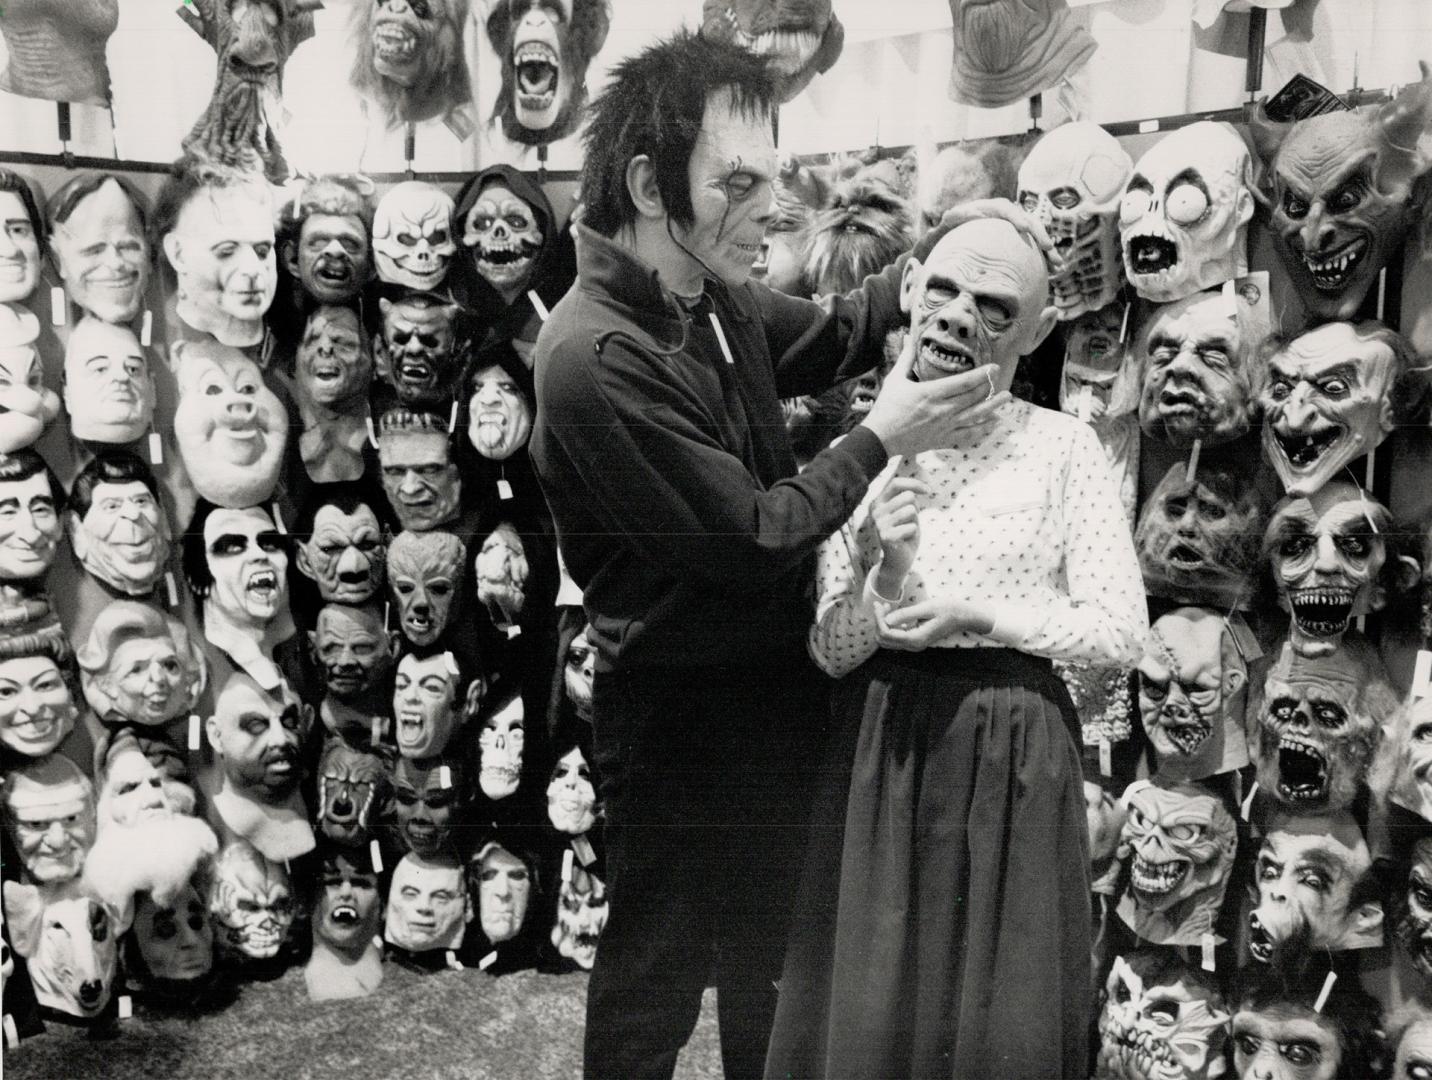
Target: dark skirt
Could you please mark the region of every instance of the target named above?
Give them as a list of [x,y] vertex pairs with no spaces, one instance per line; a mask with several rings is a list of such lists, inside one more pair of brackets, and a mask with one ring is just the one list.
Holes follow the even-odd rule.
[[1085,1076],[1090,999],[1090,873],[1076,715],[1066,689],[1046,661],[1008,649],[882,651],[842,682],[835,693],[836,742],[826,788],[817,803],[811,845],[800,886],[767,1067],[767,1077],[1065,1079]]

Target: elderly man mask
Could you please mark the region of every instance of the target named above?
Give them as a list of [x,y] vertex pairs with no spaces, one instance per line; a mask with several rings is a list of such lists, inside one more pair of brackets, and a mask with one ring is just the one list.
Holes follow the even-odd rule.
[[511,940],[519,934],[526,919],[532,885],[530,868],[523,860],[496,842],[490,842],[473,858],[478,896],[478,917],[481,928],[490,943],[496,945]]
[[132,601],[116,601],[109,604],[96,619],[85,643],[77,652],[85,698],[101,722],[112,725],[134,723],[150,727],[162,726],[189,712],[197,702],[207,677],[203,654],[181,622],[145,604]]
[[60,398],[44,386],[43,366],[40,355],[34,344],[39,335],[39,321],[30,311],[0,303],[0,453],[9,453],[31,446],[59,414]]
[[42,226],[38,208],[26,180],[11,170],[0,167],[0,303],[10,304],[28,299],[38,284],[41,272],[40,238]]
[[379,458],[383,488],[394,513],[405,530],[420,532],[436,529],[452,521],[461,511],[462,474],[453,460],[447,421],[433,414],[399,408],[385,412],[380,423]]
[[465,882],[462,868],[455,858],[440,855],[430,857],[409,853],[397,864],[390,883],[385,918],[384,939],[410,952],[420,952],[456,949],[462,945],[467,924],[474,916],[472,901]]
[[1254,416],[1255,379],[1248,353],[1253,343],[1245,341],[1233,297],[1221,291],[1197,294],[1159,308],[1142,338],[1140,423],[1145,436],[1163,439],[1178,447],[1188,447],[1199,440],[1208,446],[1229,442],[1247,433]]
[[121,445],[139,440],[150,427],[155,407],[155,389],[148,358],[132,330],[95,319],[84,319],[72,331],[65,351],[63,400],[70,419],[71,433],[80,440]]
[[381,526],[372,508],[355,494],[322,503],[314,513],[311,534],[296,546],[295,559],[298,570],[317,585],[320,598],[327,603],[360,604],[374,598],[383,584],[385,559]]
[[28,656],[8,656],[0,660],[0,746],[25,757],[40,758],[53,752],[72,731],[78,710],[73,700],[70,682],[53,656],[39,652]]
[[393,660],[392,640],[384,628],[380,614],[372,606],[352,606],[344,604],[328,604],[321,609],[314,630],[308,632],[309,642],[323,674],[324,683],[329,695],[347,703],[360,698],[381,683]]
[[80,175],[56,191],[50,198],[47,211],[51,224],[51,247],[60,276],[71,298],[86,312],[108,323],[127,323],[138,314],[148,284],[151,262],[145,223],[129,189],[114,177],[102,177]]
[[505,460],[524,447],[531,432],[534,413],[520,386],[501,365],[495,364],[477,370],[469,379],[470,389],[468,439],[480,455],[491,460]]
[[529,565],[522,539],[513,526],[504,521],[485,539],[474,561],[478,600],[486,605],[495,627],[504,629],[516,623],[525,605]]
[[388,552],[388,581],[390,593],[397,602],[402,633],[414,645],[427,646],[438,640],[446,630],[453,602],[462,584],[466,559],[466,546],[454,534],[443,532],[420,533],[403,531],[391,542]]
[[167,568],[170,551],[170,526],[158,497],[158,485],[147,465],[130,453],[110,451],[95,458],[80,473],[71,488],[69,521],[72,549],[86,571],[114,591],[127,596],[145,596],[152,592]]
[[47,887],[72,880],[81,874],[85,855],[95,839],[96,807],[92,784],[80,769],[66,757],[53,754],[8,772],[3,797],[4,820],[29,880]]

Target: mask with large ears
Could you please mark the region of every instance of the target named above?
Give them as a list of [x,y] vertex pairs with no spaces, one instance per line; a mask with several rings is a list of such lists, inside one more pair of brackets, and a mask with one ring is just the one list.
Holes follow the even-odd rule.
[[27,959],[29,975],[38,1003],[81,1021],[95,1019],[108,1005],[117,969],[117,938],[121,928],[118,915],[94,897],[61,893],[53,895],[38,887],[6,880],[3,887],[7,923],[16,952]]
[[1115,959],[1109,973],[1098,1021],[1100,1045],[1095,1075],[1098,1080],[1215,1080],[1225,1074],[1227,1066],[1223,1050],[1228,1038],[1229,1015],[1217,987],[1168,950],[1137,950]]

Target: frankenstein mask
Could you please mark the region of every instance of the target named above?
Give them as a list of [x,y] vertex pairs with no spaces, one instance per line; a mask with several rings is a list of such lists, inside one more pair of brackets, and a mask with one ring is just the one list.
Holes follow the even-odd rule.
[[1334,322],[1306,331],[1270,357],[1265,387],[1259,400],[1263,411],[1262,448],[1290,495],[1310,495],[1347,465],[1379,446],[1395,426],[1396,390],[1407,369],[1408,350],[1401,337],[1374,322],[1348,323]]
[[96,827],[96,806],[91,782],[72,761],[62,755],[52,754],[8,772],[3,795],[4,820],[28,879],[45,887],[76,879],[82,871],[85,854],[94,842]]
[[[59,414],[59,396],[44,386],[41,357],[34,344],[39,335],[39,320],[28,310],[0,303],[0,453],[9,453],[31,446]],[[0,281],[3,281],[3,264],[0,264]],[[0,192],[0,200],[9,193]]]
[[458,724],[459,683],[451,653],[438,653],[426,656],[409,653],[399,661],[394,682],[393,713],[396,724],[396,739],[399,752],[404,757],[426,759],[442,754]]
[[[81,176],[56,191],[49,201],[48,213],[51,221],[51,246],[60,277],[70,297],[87,313],[107,323],[127,323],[136,317],[143,302],[151,265],[151,253],[143,220],[127,189],[113,178],[104,178],[94,187],[94,177]],[[75,194],[85,188],[91,189],[85,194]]]
[[295,559],[298,570],[317,585],[320,597],[325,603],[361,604],[374,598],[381,588],[384,577],[385,554],[380,523],[374,511],[364,502],[341,500],[321,504],[314,515],[311,535],[296,546]]
[[315,629],[309,632],[309,639],[322,672],[327,694],[341,701],[354,701],[378,686],[391,667],[393,658],[391,638],[385,630],[379,613],[372,607],[356,607],[340,604],[329,604],[320,610]]
[[170,528],[158,495],[158,485],[150,469],[138,458],[126,452],[109,451],[97,457],[80,472],[70,492],[70,535],[73,551],[86,571],[121,596],[145,596],[152,592],[168,566],[170,551]]
[[64,530],[59,510],[65,494],[55,486],[52,474],[39,455],[27,449],[10,455],[8,463],[0,460],[0,553],[0,581],[30,581],[43,577],[53,561]]
[[1051,87],[1085,63],[1098,46],[1092,37],[1072,16],[1064,0],[949,0],[954,26],[954,57],[949,84],[949,96],[956,101],[985,108],[1003,106]]
[[188,713],[196,704],[207,679],[203,654],[182,623],[148,605],[132,601],[113,601],[96,618],[88,638],[77,653],[84,696],[97,717],[106,725],[135,724],[158,728]]
[[398,836],[407,849],[421,855],[434,855],[449,848],[456,828],[462,824],[460,820],[463,772],[456,759],[422,761],[400,756],[393,766],[394,817]]
[[484,541],[474,563],[478,600],[486,605],[493,622],[500,629],[515,624],[525,604],[525,590],[529,572],[529,567],[522,539],[511,525],[503,522]]
[[329,741],[319,762],[318,791],[320,829],[329,840],[350,846],[362,844],[368,837],[370,822],[383,803],[387,785],[386,772],[383,761],[377,756],[355,750],[335,739]]
[[457,949],[462,944],[467,923],[472,920],[474,913],[461,865],[451,856],[438,855],[430,857],[409,853],[403,857],[395,869],[390,883],[385,918],[384,939],[411,952]]
[[432,531],[458,517],[461,503],[461,473],[453,460],[446,421],[432,413],[414,412],[399,408],[385,413],[381,419],[379,457],[384,492],[403,529],[416,532]]
[[586,76],[589,64],[606,40],[610,22],[611,0],[503,0],[492,5],[483,27],[500,64],[501,83],[491,119],[509,140],[527,145],[543,145],[568,136],[577,129],[587,97]]
[[608,904],[606,886],[601,879],[581,868],[574,868],[571,879],[561,883],[558,896],[557,918],[551,932],[551,942],[561,956],[571,959],[582,969],[591,970],[594,963],[598,941],[608,918]]
[[277,486],[290,423],[280,399],[264,384],[261,371],[253,361],[234,348],[213,342],[189,342],[173,345],[179,399],[174,418],[174,431],[184,465],[197,493],[217,505],[234,508],[250,507],[271,498]]
[[494,364],[477,370],[469,380],[470,389],[468,439],[480,455],[491,460],[505,460],[524,447],[531,432],[533,417],[530,405],[520,386],[502,366]]
[[118,918],[103,904],[92,897],[63,892],[57,893],[7,880],[4,884],[4,903],[17,953],[28,959],[28,975],[39,1004],[76,1019],[89,1020],[98,1016],[108,1004],[117,967]]
[[1159,303],[1172,302],[1247,273],[1246,230],[1255,202],[1245,183],[1250,171],[1250,155],[1242,139],[1227,126],[1202,120],[1164,136],[1141,157],[1123,195],[1120,210],[1120,231],[1126,277],[1141,297]]
[[220,851],[213,869],[209,905],[220,950],[240,960],[267,960],[277,956],[286,941],[295,916],[294,898],[288,874],[282,863],[268,860],[244,840],[236,840]]
[[1224,1047],[1227,1041],[1230,1016],[1216,987],[1177,957],[1157,950],[1140,950],[1115,958],[1108,976],[1098,1026],[1100,1043],[1095,1080],[1214,1080],[1225,1073]]
[[500,800],[509,797],[517,790],[521,777],[525,739],[525,719],[523,702],[520,696],[515,696],[507,703],[490,714],[482,721],[478,739],[480,751],[479,785],[484,795],[493,800]]
[[478,273],[509,302],[527,288],[546,239],[534,208],[525,200],[519,197],[500,179],[495,179],[484,187],[462,222],[464,247],[469,248]]
[[1249,362],[1250,343],[1244,340],[1233,297],[1221,291],[1200,293],[1158,308],[1143,338],[1139,423],[1146,436],[1163,439],[1181,448],[1197,442],[1214,445],[1235,440],[1247,432],[1254,417],[1255,378]]
[[24,757],[41,758],[53,752],[65,739],[73,729],[78,710],[72,699],[70,683],[51,655],[37,654],[0,659],[0,746]]
[[399,183],[380,199],[375,210],[372,235],[374,256],[380,281],[422,291],[432,291],[444,281],[457,248],[452,230],[453,198],[434,184],[414,180]]
[[383,323],[382,333],[373,340],[377,375],[392,388],[401,402],[409,406],[446,404],[454,395],[463,362],[457,335],[458,306],[424,293],[412,293],[395,300],[379,299]]
[[34,204],[26,180],[7,169],[0,168],[0,303],[10,304],[30,298],[40,279],[40,247],[38,209]]
[[403,532],[393,539],[388,550],[388,583],[390,593],[398,605],[401,631],[413,645],[426,646],[435,642],[446,630],[453,601],[461,586],[466,556],[466,546],[454,535],[444,532],[425,533]]
[[86,441],[115,444],[131,443],[141,438],[150,428],[155,406],[155,388],[148,358],[133,332],[126,326],[111,324],[94,319],[84,319],[72,331],[66,346],[64,369],[64,402],[74,437]]
[[1039,219],[1054,242],[1060,262],[1049,283],[1061,320],[1071,320],[1113,304],[1123,279],[1118,230],[1119,203],[1133,168],[1131,159],[1114,137],[1092,122],[1076,121],[1056,128],[1039,138],[1020,168],[1018,179],[1019,205]]
[[585,834],[596,821],[596,796],[589,764],[580,746],[573,745],[556,763],[547,790],[547,812],[549,821],[558,832],[573,836]]
[[532,884],[530,872],[526,862],[495,842],[485,846],[475,858],[475,873],[478,896],[478,915],[481,928],[490,943],[495,945],[511,940],[519,934],[526,919]]

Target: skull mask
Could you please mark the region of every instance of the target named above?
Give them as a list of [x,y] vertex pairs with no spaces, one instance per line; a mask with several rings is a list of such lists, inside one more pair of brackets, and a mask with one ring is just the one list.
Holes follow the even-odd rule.
[[1267,674],[1257,724],[1257,779],[1260,788],[1301,813],[1312,813],[1345,810],[1352,804],[1365,778],[1381,737],[1381,726],[1396,710],[1397,698],[1376,650],[1361,635],[1350,631],[1334,653],[1309,660],[1286,646]]
[[545,239],[533,207],[498,179],[483,187],[479,198],[465,216],[462,245],[470,249],[478,274],[509,301],[526,288]]
[[1379,446],[1397,423],[1394,411],[1399,383],[1407,371],[1409,350],[1399,335],[1371,321],[1353,324],[1340,322],[1324,324],[1295,338],[1270,358],[1265,387],[1261,394],[1263,450],[1290,495],[1310,495],[1351,462]]
[[242,959],[266,960],[276,956],[284,944],[295,916],[294,902],[288,875],[281,864],[266,859],[245,841],[236,840],[220,852],[214,868],[209,903],[220,950]]
[[571,880],[562,882],[559,891],[556,922],[551,933],[551,940],[559,954],[572,960],[583,969],[590,970],[594,963],[598,940],[608,918],[608,904],[605,885],[601,879],[580,868],[575,868]]
[[1197,294],[1159,308],[1142,338],[1140,424],[1144,434],[1185,448],[1198,440],[1210,445],[1230,442],[1247,433],[1253,418],[1255,390],[1249,354],[1254,343],[1244,340],[1233,296],[1220,292]]
[[400,401],[409,406],[436,405],[451,400],[463,366],[457,331],[458,306],[418,292],[393,301],[379,299],[383,322],[382,334],[374,339],[374,353],[377,373],[396,393]]
[[328,744],[320,760],[318,780],[319,824],[324,835],[335,842],[346,845],[360,845],[367,837],[369,824],[375,808],[382,805],[387,786],[387,778],[383,761],[377,756],[352,749],[336,739]]
[[517,790],[521,778],[525,740],[525,719],[523,702],[519,695],[488,715],[482,722],[479,734],[480,760],[479,785],[484,795],[493,800],[500,800],[509,797]]
[[1118,236],[1117,218],[1120,199],[1134,165],[1116,139],[1094,123],[1078,121],[1056,128],[1039,139],[1019,170],[1018,197],[1021,206],[1040,220],[1053,240],[1061,263],[1049,281],[1060,320],[1070,320],[1113,303],[1123,278]]
[[444,532],[423,533],[403,532],[393,539],[388,552],[388,572],[389,588],[399,607],[400,625],[404,636],[415,645],[426,646],[436,641],[446,628],[453,599],[461,586],[466,554],[465,545],[454,535]]
[[441,189],[425,181],[405,181],[396,185],[377,203],[373,223],[373,249],[379,277],[382,281],[430,292],[441,284],[457,247],[452,234],[453,198]]
[[1158,944],[1197,944],[1211,931],[1222,901],[1237,842],[1235,821],[1218,798],[1197,785],[1186,783],[1159,785],[1136,782],[1123,796],[1128,813],[1121,835],[1120,858],[1133,858],[1128,889],[1118,906],[1120,917],[1142,939]]
[[1106,983],[1104,1003],[1098,1019],[1100,1043],[1095,1080],[1214,1080],[1227,1070],[1222,1048],[1227,1040],[1230,1017],[1219,993],[1176,957],[1153,950],[1141,950],[1115,959]]
[[1246,184],[1251,158],[1242,140],[1229,127],[1202,120],[1165,136],[1141,157],[1125,190],[1120,209],[1120,230],[1126,276],[1141,297],[1164,304],[1246,274],[1246,227],[1253,213],[1254,199]]
[[1416,842],[1413,848],[1404,891],[1397,898],[1397,913],[1394,933],[1397,945],[1423,977],[1432,979],[1432,837],[1424,837]]

